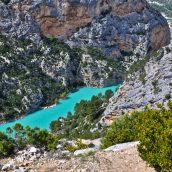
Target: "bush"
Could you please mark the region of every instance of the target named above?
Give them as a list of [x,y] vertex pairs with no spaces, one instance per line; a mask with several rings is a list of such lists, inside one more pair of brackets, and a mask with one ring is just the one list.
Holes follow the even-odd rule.
[[141,112],[135,112],[130,116],[126,116],[119,119],[114,122],[110,127],[102,140],[102,148],[106,148],[115,144],[126,142],[138,140],[140,141],[140,145],[138,146],[138,150],[142,159],[148,162],[152,166],[159,170],[170,171],[172,168],[172,157],[171,159],[172,151],[172,103],[170,100],[168,104],[168,109],[165,109],[162,105],[158,105],[158,109],[157,110],[145,108],[145,110]]
[[114,122],[110,128],[107,131],[105,135],[102,140],[102,147],[103,149],[119,143],[123,143],[133,141],[138,139],[137,136],[137,121],[138,123],[136,116],[137,118],[138,113],[136,113],[131,116],[125,116],[120,118],[115,121]]
[[166,100],[172,99],[171,98],[171,94],[170,93],[165,95]]
[[7,133],[9,135],[14,132],[15,136],[13,142],[14,140],[14,144],[18,146],[19,149],[24,149],[28,144],[31,145],[41,148],[45,148],[47,150],[52,150],[56,148],[58,140],[59,140],[58,137],[51,133],[46,130],[42,130],[38,128],[34,128],[32,129],[28,126],[24,128],[21,124],[18,123],[13,126],[13,130],[10,128],[8,128]]
[[13,153],[14,146],[13,141],[13,140],[8,138],[6,135],[1,132],[0,133],[0,158],[2,158],[8,156]]
[[150,165],[154,166],[155,168],[159,170],[170,171],[172,168],[172,157],[171,159],[172,151],[172,104],[170,101],[169,104],[169,110],[165,110],[162,106],[160,110],[149,110],[144,113],[146,117],[143,122],[144,122],[144,125],[140,126],[140,128],[139,139],[141,143],[138,147],[138,149],[143,160],[147,161]]
[[65,148],[67,150],[70,152],[75,152],[77,149],[77,147],[70,145],[66,145]]
[[68,150],[70,152],[76,152],[74,151],[88,148],[88,146],[82,143],[82,142],[79,138],[76,142],[76,146],[69,145],[65,145],[67,146],[65,147],[67,151]]

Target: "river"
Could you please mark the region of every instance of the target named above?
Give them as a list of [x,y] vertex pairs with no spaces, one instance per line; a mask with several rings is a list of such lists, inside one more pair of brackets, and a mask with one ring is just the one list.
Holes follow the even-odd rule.
[[120,84],[114,86],[102,88],[81,88],[75,92],[69,94],[66,99],[62,100],[56,105],[53,107],[47,109],[43,109],[35,112],[24,117],[18,120],[10,122],[0,125],[0,131],[5,132],[7,127],[11,127],[15,125],[16,123],[20,123],[24,126],[30,126],[31,128],[36,127],[38,127],[42,129],[49,129],[49,126],[52,121],[56,120],[60,117],[65,117],[68,112],[70,112],[73,114],[74,114],[74,110],[75,104],[80,102],[82,100],[90,100],[92,96],[97,95],[100,93],[101,93],[104,95],[106,91],[110,89],[115,93],[118,88],[119,88]]

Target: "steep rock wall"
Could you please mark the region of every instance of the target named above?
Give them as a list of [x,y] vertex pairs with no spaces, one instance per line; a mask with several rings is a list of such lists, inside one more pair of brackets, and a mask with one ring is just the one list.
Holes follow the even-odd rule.
[[91,0],[92,1],[84,0],[38,0],[40,1],[32,0],[12,0],[10,4],[7,6],[0,4],[0,28],[1,32],[14,36],[30,38],[35,41],[39,42],[40,38],[40,33],[49,37],[56,37],[63,40],[72,46],[93,46],[102,49],[107,55],[111,55],[115,57],[123,57],[127,55],[145,55],[151,50],[156,50],[168,44],[170,40],[170,34],[168,25],[165,19],[157,11],[153,10],[145,0]]

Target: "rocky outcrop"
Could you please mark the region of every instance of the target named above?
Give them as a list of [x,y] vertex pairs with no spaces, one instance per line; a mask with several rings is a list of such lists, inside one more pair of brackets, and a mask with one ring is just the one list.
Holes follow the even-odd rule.
[[166,107],[168,101],[172,99],[172,91],[171,93],[172,85],[171,79],[172,77],[172,66],[171,62],[172,56],[172,45],[167,46],[169,47],[164,48],[153,54],[146,64],[145,63],[144,69],[139,70],[130,75],[130,79],[127,81],[125,81],[118,91],[116,95],[113,96],[110,100],[110,102],[106,109],[104,113],[104,117],[102,118],[101,122],[108,125],[112,123],[114,119],[115,118],[126,113],[130,113],[136,110],[143,110],[145,106],[148,106],[152,108],[157,108],[156,104],[159,103],[164,103]]
[[145,0],[131,0],[127,1],[121,0],[90,0],[92,1],[84,0],[42,0],[37,1],[35,0],[12,0],[8,6],[0,4],[0,31],[12,36],[25,37],[29,38],[39,43],[40,38],[40,32],[46,36],[51,37],[51,36],[56,37],[65,41],[72,46],[92,46],[100,48],[108,55],[112,55],[114,57],[122,57],[133,54],[141,55],[145,55],[151,50],[156,50],[161,47],[168,44],[170,40],[170,35],[168,25],[166,21],[157,11],[153,10]]
[[0,167],[0,170],[4,169],[19,172],[18,169],[21,172],[32,171],[36,172],[49,171],[55,172],[59,172],[64,171],[62,172],[87,171],[112,172],[114,171],[117,172],[125,171],[130,172],[155,172],[154,168],[149,167],[148,164],[141,159],[137,150],[137,142],[130,142],[132,143],[127,143],[115,145],[108,150],[102,151],[92,152],[92,154],[79,157],[73,156],[71,155],[66,157],[64,156],[60,158],[54,155],[58,154],[58,149],[53,152],[46,153],[43,157],[43,153],[40,158],[38,153],[38,157],[34,159],[30,160],[29,156],[25,156],[31,153],[25,151],[25,155],[20,154],[21,157],[24,157],[22,161],[18,161],[17,157],[19,157],[19,154],[15,157],[2,160]]
[[116,152],[127,149],[135,147],[137,147],[138,144],[139,146],[139,141],[135,141],[137,142],[131,142],[125,143],[114,145],[110,147],[109,147],[103,151],[109,152],[110,151]]

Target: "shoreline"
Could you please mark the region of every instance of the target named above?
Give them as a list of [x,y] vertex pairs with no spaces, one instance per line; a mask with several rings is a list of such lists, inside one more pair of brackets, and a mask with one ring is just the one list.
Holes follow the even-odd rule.
[[[40,107],[32,112],[31,112],[27,114],[27,113],[24,115],[19,116],[12,120],[1,122],[0,121],[0,126],[4,125],[5,124],[13,122],[24,118],[28,116],[29,115],[30,115],[35,112],[42,110],[50,109],[56,106],[57,104],[58,106],[58,103],[62,100],[63,100],[67,99],[68,95],[73,93],[79,90],[80,89],[85,88],[84,86],[80,86],[82,87],[78,87],[72,90],[70,90],[66,96],[67,97],[61,98],[60,98],[58,102],[55,104],[50,105],[42,107]],[[86,88],[102,88],[110,87],[112,86],[100,87],[96,87],[86,86]],[[118,83],[114,84],[115,87],[115,85],[119,85],[122,83]],[[116,92],[119,88],[119,86],[117,90],[115,90]]]

